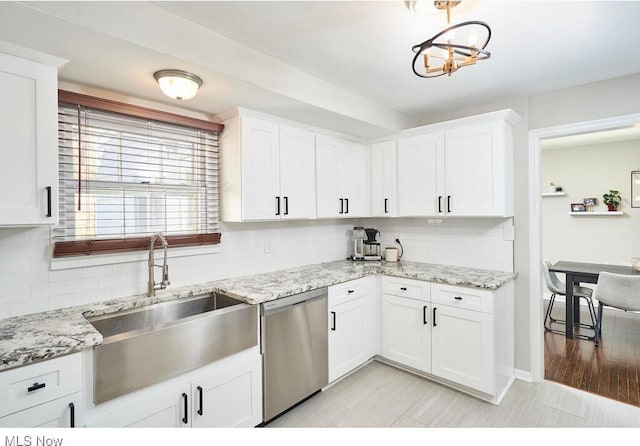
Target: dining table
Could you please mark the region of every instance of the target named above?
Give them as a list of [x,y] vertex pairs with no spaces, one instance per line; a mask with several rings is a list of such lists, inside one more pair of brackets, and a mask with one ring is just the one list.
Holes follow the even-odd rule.
[[608,264],[591,263],[568,261],[558,261],[549,268],[549,271],[559,273],[565,273],[566,297],[565,312],[566,314],[565,335],[567,339],[574,339],[574,325],[580,324],[580,310],[579,299],[573,297],[573,286],[582,283],[588,283],[597,284],[600,272],[629,275],[639,275],[639,272],[634,270],[631,266]]

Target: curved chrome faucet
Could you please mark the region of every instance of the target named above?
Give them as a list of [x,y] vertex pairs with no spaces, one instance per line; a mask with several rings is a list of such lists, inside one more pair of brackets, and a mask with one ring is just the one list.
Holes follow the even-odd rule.
[[[154,296],[157,289],[165,289],[170,283],[168,274],[167,251],[168,245],[166,237],[163,233],[159,232],[152,235],[150,240],[149,257],[148,263],[149,271],[148,289],[147,296]],[[156,239],[161,239],[164,255],[164,260],[162,265],[156,265],[154,257],[154,247]],[[160,283],[155,283],[154,267],[158,267],[162,269],[162,279]]]

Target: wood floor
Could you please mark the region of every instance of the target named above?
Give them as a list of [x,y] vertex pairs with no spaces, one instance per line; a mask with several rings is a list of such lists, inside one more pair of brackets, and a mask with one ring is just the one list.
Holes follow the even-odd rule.
[[[592,341],[577,339],[569,340],[560,334],[546,332],[544,336],[545,362],[545,379],[549,380],[629,404],[640,407],[640,314],[623,312],[605,307],[603,316],[602,339],[599,348]],[[555,318],[564,319],[564,303],[555,303],[553,313]],[[585,308],[581,314],[581,322],[590,320]],[[582,329],[583,333],[591,335],[593,331]],[[561,329],[565,327],[561,325],[556,326]]]

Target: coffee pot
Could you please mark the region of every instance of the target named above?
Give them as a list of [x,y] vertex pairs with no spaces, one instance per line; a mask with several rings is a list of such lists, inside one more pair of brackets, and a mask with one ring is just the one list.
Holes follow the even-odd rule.
[[353,253],[350,258],[352,260],[364,260],[365,256],[364,250],[364,246],[365,232],[364,227],[360,226],[353,227],[352,233]]

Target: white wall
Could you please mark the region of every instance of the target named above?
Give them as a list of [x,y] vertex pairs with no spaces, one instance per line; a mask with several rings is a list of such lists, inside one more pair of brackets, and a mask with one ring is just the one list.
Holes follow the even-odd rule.
[[[0,318],[60,308],[143,293],[147,291],[148,270],[146,261],[112,264],[50,271],[50,255],[49,230],[44,228],[0,229]],[[331,220],[325,221],[257,223],[222,225],[222,242],[218,253],[169,259],[170,287],[174,287],[224,278],[346,258],[348,246],[347,241],[354,222]],[[265,242],[271,245],[271,253],[265,253]]]
[[[390,244],[398,236],[406,249],[404,259],[408,260],[511,271],[512,243],[502,241],[502,220],[444,220],[430,225],[425,219],[362,220],[323,220],[288,222],[239,223],[222,225],[222,240],[219,253],[169,258],[170,288],[220,279],[342,259],[350,254],[351,229],[357,224],[381,230],[383,247]],[[148,271],[146,261],[129,262],[50,271],[50,255],[49,230],[44,228],[0,229],[0,318],[20,315],[145,293],[147,289]]]
[[[541,191],[546,192],[551,181],[563,186],[567,195],[559,197],[543,197],[542,202],[542,220],[543,258],[554,262],[560,260],[584,261],[597,263],[620,262],[630,262],[631,257],[640,257],[640,208],[630,208],[630,172],[640,167],[640,141],[621,142],[566,148],[559,148],[542,150],[541,163]],[[596,197],[598,205],[593,210],[607,211],[606,205],[602,204],[602,195],[610,189],[619,190],[623,200],[619,209],[625,213],[623,217],[572,216],[568,214],[571,203],[581,203],[585,197]]]
[[505,271],[513,271],[513,241],[505,240],[503,226],[512,226],[512,219],[451,219],[400,218],[386,219],[379,218],[364,221],[365,227],[374,227],[381,232],[379,239],[382,249],[387,246],[398,246],[394,241],[398,237],[404,249],[402,260]]

